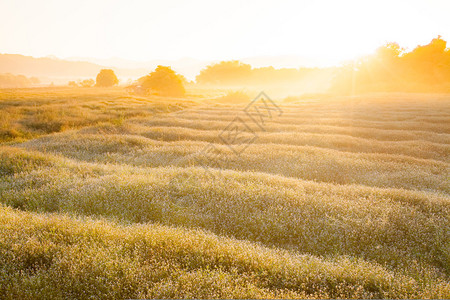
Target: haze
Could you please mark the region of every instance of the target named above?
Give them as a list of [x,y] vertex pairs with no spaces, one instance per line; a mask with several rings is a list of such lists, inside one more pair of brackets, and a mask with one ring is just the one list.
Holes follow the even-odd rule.
[[407,48],[426,43],[439,34],[448,41],[450,37],[450,20],[447,15],[450,10],[450,2],[446,1],[257,1],[213,1],[199,0],[186,2],[177,0],[163,1],[53,1],[7,0],[0,2],[0,36],[2,53],[15,53],[39,57],[54,55],[60,58],[80,57],[103,58],[114,57],[138,61],[145,61],[153,59],[179,59],[187,57],[203,60],[241,59],[247,57],[293,55],[305,58],[309,65],[331,65],[373,52],[375,48],[387,42],[394,41]]

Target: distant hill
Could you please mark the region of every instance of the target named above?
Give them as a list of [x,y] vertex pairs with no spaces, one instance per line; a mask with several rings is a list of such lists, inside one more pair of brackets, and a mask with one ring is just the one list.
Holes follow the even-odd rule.
[[[0,54],[0,74],[4,73],[19,74],[29,76],[37,77],[44,83],[50,82],[61,83],[65,83],[69,80],[75,80],[85,78],[94,78],[102,68],[110,68],[95,63],[80,61],[69,61],[51,57],[38,58],[16,54]],[[130,69],[111,67],[122,80],[126,80],[130,78],[136,78],[147,74],[150,70],[146,68]]]

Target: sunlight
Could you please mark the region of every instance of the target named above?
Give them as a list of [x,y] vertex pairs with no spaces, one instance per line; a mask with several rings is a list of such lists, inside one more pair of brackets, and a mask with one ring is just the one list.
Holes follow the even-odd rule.
[[113,1],[42,1],[20,0],[16,1],[1,1],[0,6],[0,18],[6,26],[0,26],[0,37],[2,41],[2,51],[8,53],[19,53],[35,56],[55,55],[61,58],[79,57],[106,58],[116,57],[139,61],[155,59],[166,59],[175,60],[188,57],[202,60],[235,59],[263,56],[298,55],[306,65],[331,65],[369,53],[386,42],[395,41],[406,47],[411,47],[428,41],[439,33],[445,38],[450,38],[450,21],[445,14],[450,10],[450,1],[362,1],[352,0],[340,1],[324,0],[312,2],[306,1],[284,1],[276,4],[272,1],[247,1],[243,3],[236,0],[228,1],[218,6],[213,1],[197,0],[189,3],[177,0],[165,1],[135,1],[131,2]]

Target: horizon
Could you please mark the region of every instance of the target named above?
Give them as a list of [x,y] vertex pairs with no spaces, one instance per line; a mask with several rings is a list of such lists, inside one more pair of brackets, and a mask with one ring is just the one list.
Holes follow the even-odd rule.
[[[376,50],[389,44],[386,43],[375,48],[373,52],[334,64],[325,64],[315,63],[298,55],[275,55],[257,56],[224,60],[205,60],[189,57],[183,57],[176,59],[155,59],[143,61],[122,58],[120,57],[101,58],[89,57],[72,57],[62,58],[51,54],[46,56],[39,56],[25,55],[21,53],[0,53],[0,55],[17,55],[27,57],[34,59],[49,59],[66,62],[79,63],[88,63],[96,65],[100,67],[132,71],[154,70],[158,65],[167,65],[190,80],[194,80],[198,74],[208,66],[212,66],[221,62],[232,61],[237,61],[249,65],[253,68],[257,68],[272,67],[276,69],[311,69],[316,68],[320,69],[341,68],[347,64],[357,60],[366,58],[376,53]],[[397,44],[402,51],[399,56],[406,54],[415,49],[426,45],[428,43],[419,44],[406,48],[394,41],[392,43]],[[136,76],[121,76],[122,80],[134,80]],[[429,41],[430,42],[438,38],[445,40],[440,34]],[[139,77],[146,74],[141,74]]]
[[[169,60],[157,59],[145,61],[129,60],[121,58],[99,59],[88,57],[79,57],[61,58],[54,55],[49,55],[42,57],[37,57],[14,53],[0,53],[0,55],[22,56],[28,60],[32,59],[32,64],[27,63],[23,64],[15,59],[11,60],[7,58],[2,60],[4,64],[0,63],[0,73],[33,76],[44,80],[53,85],[55,78],[60,84],[69,78],[77,80],[90,79],[93,75],[92,68],[96,69],[95,73],[102,69],[112,69],[120,73],[117,74],[121,82],[132,82],[154,70],[159,66],[169,66],[173,70],[193,82],[197,81],[197,77],[202,75],[203,71],[211,67],[219,65],[223,63],[235,63],[244,64],[255,71],[259,70],[263,71],[267,67],[280,71],[285,70],[291,70],[304,71],[313,69],[328,72],[333,69],[335,74],[336,70],[340,70],[341,74],[347,68],[356,62],[365,64],[367,59],[371,60],[377,57],[383,59],[379,54],[383,56],[386,50],[393,46],[398,50],[393,50],[390,55],[397,55],[399,59],[403,57],[408,57],[412,52],[423,53],[421,48],[426,47],[443,47],[441,51],[450,51],[441,35],[438,35],[427,44],[416,45],[409,48],[403,47],[396,42],[381,45],[372,53],[350,60],[333,65],[314,64],[297,55],[259,56],[227,60],[201,60],[189,57],[185,57],[175,60]],[[30,71],[29,67],[41,59],[49,59],[55,61],[59,61],[63,64],[71,63],[65,67],[70,69],[84,67],[84,72],[89,69],[90,75],[83,74],[76,79],[73,72],[69,77],[60,74],[45,75],[40,71]],[[11,70],[19,66],[26,67],[21,71]],[[74,65],[79,63],[84,65]]]
[[[139,76],[120,76],[122,81],[125,81],[142,76],[152,71],[159,65],[167,65],[190,80],[195,80],[195,77],[206,67],[220,62],[224,60],[202,60],[189,57],[185,57],[174,60],[155,59],[146,61],[130,60],[118,57],[105,58],[85,57],[73,57],[63,58],[52,55],[38,57],[19,53],[0,53],[0,55],[17,55],[27,57],[34,59],[50,59],[64,62],[83,63],[91,63],[103,68],[108,68],[133,71],[137,72],[146,70],[146,73]],[[228,61],[239,61],[243,63],[251,65],[253,68],[272,67],[279,69],[287,68],[291,69],[314,68],[328,68],[337,66],[339,65],[325,65],[313,64],[302,57],[291,55],[282,55],[278,56],[258,56],[233,59]],[[25,72],[21,75],[27,75]]]

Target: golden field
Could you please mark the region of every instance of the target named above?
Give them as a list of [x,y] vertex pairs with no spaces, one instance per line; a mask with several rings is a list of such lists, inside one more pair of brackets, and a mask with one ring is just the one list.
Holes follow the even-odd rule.
[[[223,91],[189,90],[185,98],[141,97],[129,94],[120,88],[37,88],[37,89],[0,90],[0,298],[110,299],[137,298],[450,298],[450,96],[442,94],[370,94],[351,97],[320,95],[274,99],[282,112],[259,128],[244,111],[249,101],[224,101]],[[223,132],[237,116],[247,125],[254,140],[237,156],[220,137],[233,132]],[[217,157],[203,156],[203,149],[211,145],[221,154]]]

